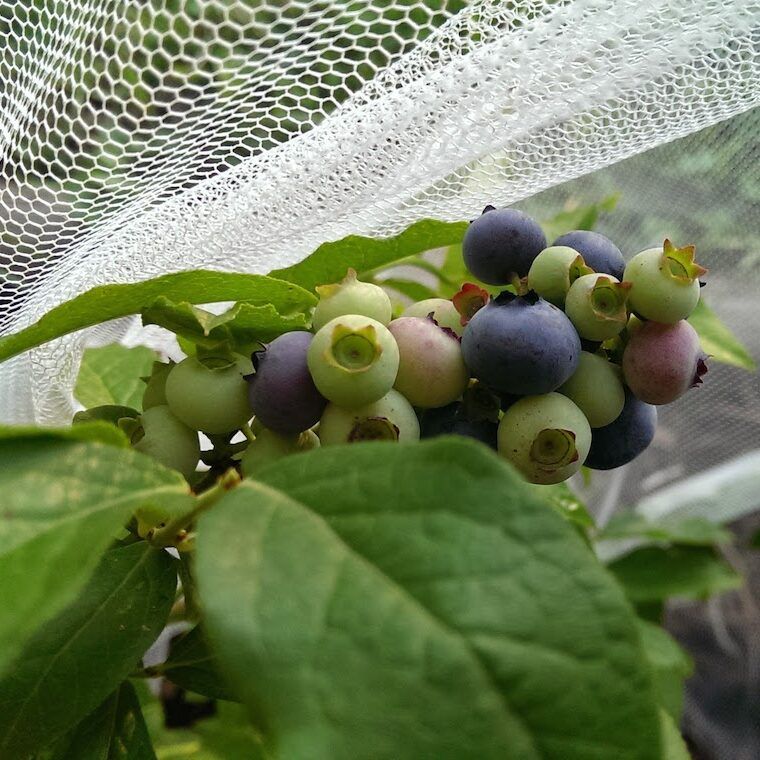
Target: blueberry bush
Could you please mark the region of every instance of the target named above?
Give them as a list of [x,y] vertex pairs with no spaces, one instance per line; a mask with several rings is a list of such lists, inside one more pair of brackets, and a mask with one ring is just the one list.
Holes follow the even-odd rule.
[[[677,729],[690,659],[659,625],[665,600],[674,595],[704,598],[741,582],[719,553],[729,534],[703,521],[614,520],[602,530],[564,482],[576,472],[621,467],[647,448],[656,431],[657,405],[674,401],[703,381],[707,356],[750,368],[748,354],[699,299],[704,275],[691,246],[664,245],[624,258],[613,242],[587,229],[608,201],[573,218],[562,215],[541,224],[522,213],[490,207],[471,224],[422,221],[384,241],[354,237],[324,245],[302,263],[266,276],[197,271],[91,290],[0,342],[1,360],[68,333],[132,313],[175,334],[183,354],[170,361],[143,347],[109,346],[86,351],[75,392],[81,406],[70,427],[0,427],[4,503],[0,523],[0,758],[281,758],[285,760],[442,758],[678,760],[689,756]],[[632,550],[603,562],[594,549],[602,538],[631,541]],[[221,314],[200,305],[234,302]],[[412,266],[429,279],[406,276]]]

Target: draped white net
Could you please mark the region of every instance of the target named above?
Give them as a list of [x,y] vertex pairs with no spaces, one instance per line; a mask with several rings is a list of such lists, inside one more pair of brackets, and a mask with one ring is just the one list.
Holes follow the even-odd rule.
[[[135,281],[170,271],[198,267],[264,272],[298,261],[322,242],[352,233],[388,235],[423,217],[470,219],[486,203],[509,204],[738,114],[757,104],[760,73],[760,9],[748,0],[559,0],[344,2],[227,0],[0,0],[0,333],[16,331],[60,303],[98,284]],[[58,340],[0,366],[0,421],[58,423],[70,419],[73,382],[83,346],[124,335],[128,319]],[[674,214],[698,214],[709,204],[733,205],[731,196],[696,195],[685,185],[664,193],[640,180],[622,204],[656,196]],[[616,229],[619,243],[632,253],[625,229]]]
[[[485,204],[520,203],[543,219],[564,208],[620,192],[619,208],[600,223],[628,256],[669,234],[677,241],[697,243],[700,260],[713,270],[705,297],[758,357],[757,299],[760,265],[760,112],[760,6],[754,0],[124,0],[0,0],[0,335],[16,331],[64,301],[96,285],[144,279],[167,272],[200,267],[263,273],[298,261],[323,242],[350,234],[389,235],[424,217],[458,220],[475,217]],[[673,493],[651,502],[651,492],[742,455],[755,461],[760,440],[760,388],[756,374],[714,365],[704,387],[663,412],[656,442],[633,466],[593,479],[591,500],[599,510],[649,497],[651,510],[672,503]],[[126,319],[59,339],[0,365],[0,423],[67,423],[73,410],[72,390],[84,346],[122,339],[145,339],[134,320]],[[729,472],[696,488],[710,511],[736,517],[759,502],[757,486]],[[704,728],[713,725],[693,702],[686,717]],[[735,741],[717,739],[730,749],[718,757],[740,757]],[[711,487],[725,498],[709,500]]]

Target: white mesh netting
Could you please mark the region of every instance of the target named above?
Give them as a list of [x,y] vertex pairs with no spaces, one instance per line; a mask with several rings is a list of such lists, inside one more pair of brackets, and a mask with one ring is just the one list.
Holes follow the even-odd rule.
[[[487,201],[505,205],[742,112],[758,102],[760,71],[760,7],[745,0],[570,0],[343,2],[221,0],[0,0],[0,333],[18,330],[57,304],[97,284],[132,281],[195,266],[262,272],[296,262],[322,242],[352,233],[389,234],[424,216],[452,219],[472,218]],[[71,416],[71,390],[83,345],[122,336],[129,325],[124,321],[59,340],[0,366],[0,421],[53,423]],[[686,186],[659,200],[687,214],[701,211]],[[653,189],[640,182],[632,191],[646,194]],[[729,197],[712,197],[705,203],[732,203]]]

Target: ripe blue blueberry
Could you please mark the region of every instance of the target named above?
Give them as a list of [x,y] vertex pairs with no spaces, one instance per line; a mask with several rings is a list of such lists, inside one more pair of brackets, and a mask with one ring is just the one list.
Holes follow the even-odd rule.
[[578,365],[581,349],[580,339],[573,325],[563,312],[531,292],[524,296],[518,296],[506,291],[476,313],[465,329],[462,341],[462,349],[465,362],[473,375],[499,394],[536,395],[548,393],[557,389],[574,373]]
[[310,332],[296,331],[281,335],[270,343],[265,350],[254,352],[252,359],[255,374],[247,376],[250,406],[257,418],[267,428],[282,435],[293,435],[311,427],[318,422],[328,402],[317,390],[308,368],[307,355],[313,337]]
[[625,403],[621,413],[611,424],[593,430],[590,450],[585,462],[586,466],[592,469],[603,470],[613,469],[628,463],[634,459],[648,447],[654,437],[657,421],[657,408],[639,400],[626,388]]
[[581,254],[587,266],[597,273],[610,274],[622,282],[625,266],[625,262],[621,251],[607,238],[599,233],[583,230],[576,230],[564,234],[555,240],[553,246],[567,246]]
[[443,407],[434,408],[424,410],[420,416],[420,437],[424,439],[447,435],[457,435],[480,441],[494,450],[497,448],[497,437],[498,423],[487,419],[471,419],[466,412],[465,405],[458,401]]
[[465,264],[470,272],[483,282],[495,285],[509,284],[515,276],[522,277],[526,276],[534,259],[546,246],[546,238],[539,224],[528,215],[514,209],[496,209],[488,206],[481,216],[472,222],[464,237],[462,247]]

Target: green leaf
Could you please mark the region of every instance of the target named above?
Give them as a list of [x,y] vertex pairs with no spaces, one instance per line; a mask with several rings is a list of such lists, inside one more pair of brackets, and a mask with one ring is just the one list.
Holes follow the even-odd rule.
[[148,348],[141,346],[130,348],[115,344],[97,348],[87,349],[84,353],[75,388],[74,394],[78,401],[87,408],[108,405],[118,405],[141,409],[145,385],[141,378],[150,374],[153,363],[157,358],[155,352]]
[[729,542],[733,536],[729,531],[703,518],[664,519],[660,521],[651,521],[633,511],[628,511],[614,516],[598,536],[599,540],[616,539],[641,539],[647,542],[662,542],[676,544],[699,546],[709,546]]
[[624,588],[629,598],[636,604],[663,600],[672,597],[685,597],[701,599],[740,586],[743,580],[716,553],[712,548],[695,546],[675,546],[664,548],[651,546],[638,549],[607,565]]
[[[61,439],[44,432],[40,434],[0,439],[0,490],[3,494],[3,505],[0,511],[0,621],[0,674],[17,654],[29,635],[73,600],[95,567],[103,551],[138,506],[159,503],[164,499],[191,498],[182,476],[131,450],[98,443]],[[78,425],[71,428],[72,434],[86,432],[88,426]],[[89,423],[106,429],[107,423]]]
[[72,422],[73,425],[79,425],[85,423],[99,421],[107,422],[113,425],[117,425],[120,419],[138,419],[140,416],[140,412],[133,408],[119,405],[103,405],[76,412]]
[[36,441],[45,442],[66,441],[95,442],[124,447],[128,446],[127,438],[122,431],[102,420],[94,419],[90,421],[84,421],[70,427],[58,428],[42,428],[30,426],[12,426],[0,425],[0,442],[17,440],[31,442]]
[[270,341],[287,331],[308,329],[311,320],[303,313],[281,315],[272,304],[256,305],[240,302],[219,316],[198,308],[187,302],[175,303],[163,296],[142,311],[143,325],[155,324],[163,327],[204,348],[212,348],[221,343],[227,343],[240,353],[250,353],[258,343]]
[[477,284],[492,295],[496,295],[505,290],[505,286],[499,285],[492,285],[484,283],[473,276],[466,267],[464,262],[461,244],[455,244],[447,248],[441,270],[446,280],[441,282],[439,295],[446,298],[450,298],[460,289],[462,284],[466,282]]
[[169,655],[165,663],[157,669],[160,673],[181,688],[215,699],[236,701],[237,697],[220,673],[217,658],[209,647],[205,635],[198,625],[172,642]]
[[670,715],[665,710],[660,710],[662,754],[662,760],[691,760],[691,756],[684,740],[676,724]]
[[595,522],[587,507],[565,482],[550,486],[531,486],[539,496],[544,498],[563,518],[584,532],[595,527]]
[[315,296],[292,283],[260,275],[236,274],[201,270],[171,274],[133,284],[99,286],[53,309],[34,324],[17,333],[0,338],[0,362],[55,338],[113,319],[139,313],[161,296],[177,302],[208,303],[231,301],[245,301],[253,305],[271,304],[282,314],[293,313],[307,309],[316,303]]
[[593,230],[600,214],[614,209],[619,199],[619,194],[613,194],[605,197],[601,201],[560,212],[550,219],[540,222],[549,244],[550,244],[560,236],[572,230]]
[[78,725],[70,737],[54,755],[52,760],[145,760],[152,760],[156,758],[138,700],[133,686],[129,682],[125,682],[93,712]]
[[344,277],[348,268],[354,268],[360,276],[370,271],[435,248],[447,246],[460,242],[467,228],[467,222],[452,223],[434,220],[420,220],[398,235],[386,238],[372,238],[357,236],[350,236],[338,241],[323,244],[315,252],[299,263],[289,268],[273,271],[271,276],[294,283],[308,290],[313,290],[316,286],[339,281]]
[[0,683],[0,757],[23,757],[46,746],[84,718],[134,669],[142,655],[162,630],[175,597],[176,583],[176,561],[166,552],[140,542],[107,550],[77,600],[49,621],[29,640],[8,674]]
[[757,367],[756,362],[745,347],[716,314],[701,298],[696,307],[688,319],[688,321],[698,333],[703,351],[716,361],[748,370],[753,372]]
[[638,621],[642,644],[654,676],[655,689],[658,702],[676,721],[680,720],[683,704],[684,681],[693,673],[693,663],[690,657],[668,633],[661,627],[646,621]]
[[262,482],[245,481],[202,517],[198,526],[197,576],[209,634],[228,678],[281,758],[325,758],[477,758],[565,760],[659,758],[657,719],[649,671],[644,661],[632,611],[620,591],[573,530],[504,463],[481,446],[463,440],[441,439],[409,446],[381,444],[325,448],[281,460],[261,473]]
[[394,278],[386,278],[378,283],[385,288],[393,290],[410,299],[415,302],[437,297],[437,292],[422,283],[410,280]]

